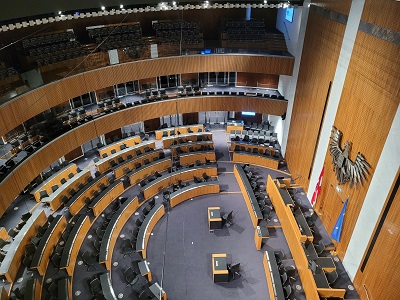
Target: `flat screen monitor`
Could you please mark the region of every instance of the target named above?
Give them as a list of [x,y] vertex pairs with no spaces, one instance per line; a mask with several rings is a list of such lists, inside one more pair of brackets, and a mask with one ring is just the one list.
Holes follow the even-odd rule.
[[290,22],[293,22],[294,9],[293,7],[291,8],[286,8],[286,14],[285,19]]
[[256,113],[254,112],[250,112],[244,111],[243,110],[242,115],[247,116],[255,116]]

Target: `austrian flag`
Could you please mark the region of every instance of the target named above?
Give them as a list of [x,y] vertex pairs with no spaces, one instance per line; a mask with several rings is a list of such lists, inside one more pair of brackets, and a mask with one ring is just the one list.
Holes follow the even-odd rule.
[[323,167],[319,176],[319,178],[314,192],[312,197],[311,202],[312,206],[314,206],[317,200],[317,198],[321,191],[322,179],[322,178],[324,174],[324,167]]

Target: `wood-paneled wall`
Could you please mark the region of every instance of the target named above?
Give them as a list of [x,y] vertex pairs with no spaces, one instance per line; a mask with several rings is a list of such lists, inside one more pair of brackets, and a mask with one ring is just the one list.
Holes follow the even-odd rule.
[[364,8],[361,20],[370,23],[398,32],[400,32],[399,11],[400,10],[398,2],[390,0],[365,0]]
[[242,86],[249,86],[256,87],[271,88],[278,89],[279,75],[268,74],[264,74],[244,73],[238,72],[237,75],[237,85]]
[[[324,7],[325,9],[341,13],[347,15],[349,14],[351,4],[352,0],[339,0],[341,1],[333,0],[320,0],[316,2],[313,1],[313,5],[316,5]],[[373,1],[375,0],[371,0]]]
[[165,115],[171,115],[176,113],[176,106],[180,114],[204,111],[233,111],[237,109],[244,111],[255,111],[261,113],[277,115],[281,115],[287,110],[287,102],[260,98],[212,96],[206,97],[202,96],[156,102],[126,109],[99,118],[80,126],[56,139],[31,156],[18,166],[16,170],[0,184],[0,215],[2,215],[18,194],[41,172],[60,157],[73,150],[86,142],[106,133],[136,122],[158,118]]
[[309,174],[314,152],[316,146],[316,142],[324,107],[330,84],[333,80],[344,34],[345,26],[310,11],[308,20],[304,45],[293,109],[285,157],[292,174],[301,174],[304,179],[299,178],[298,183],[307,188],[309,184]]
[[69,161],[71,161],[82,156],[83,154],[82,148],[83,147],[79,146],[70,152],[64,155],[65,159]]
[[[394,271],[400,263],[400,256],[398,253],[398,246],[400,243],[400,192],[398,189],[386,217],[381,214],[379,220],[384,216],[385,218],[374,245],[363,272],[359,268],[354,280],[354,284],[359,293],[361,300],[376,299],[380,299],[384,300],[395,299],[400,295],[400,286]],[[389,198],[394,190],[397,179],[398,181],[399,171],[392,186],[392,190],[389,194]],[[367,298],[365,289],[368,293],[369,298]],[[388,204],[388,198],[384,207]],[[374,233],[378,228],[376,227]],[[369,240],[371,244],[372,239]]]
[[291,75],[293,70],[294,59],[289,57],[265,56],[237,55],[201,55],[197,56],[192,56],[176,57],[153,59],[122,64],[107,67],[84,73],[50,84],[27,93],[0,107],[0,136],[3,136],[25,121],[44,111],[62,103],[70,99],[81,95],[91,91],[95,91],[101,89],[120,83],[141,79],[173,74],[207,72],[222,72],[220,71],[262,73],[280,75]]
[[324,164],[325,168],[322,189],[316,205],[317,211],[321,212],[321,220],[330,233],[342,208],[342,201],[349,198],[341,239],[337,246],[337,253],[342,259],[346,250],[376,167],[400,101],[400,67],[400,52],[398,46],[362,32],[358,31],[339,105],[334,124],[336,128],[343,132],[342,145],[347,139],[353,143],[349,158],[353,160],[360,151],[371,166],[365,185],[356,189],[350,189],[349,184],[341,186],[342,192],[338,195],[335,189],[337,182],[332,166],[332,160],[327,150]]

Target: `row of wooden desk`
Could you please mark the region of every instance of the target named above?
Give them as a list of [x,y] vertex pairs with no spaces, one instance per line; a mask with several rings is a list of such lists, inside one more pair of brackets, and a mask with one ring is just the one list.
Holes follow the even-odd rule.
[[164,174],[160,177],[151,182],[143,187],[141,189],[146,200],[154,196],[160,192],[164,189],[174,184],[178,183],[179,180],[185,181],[192,180],[194,176],[201,177],[205,172],[209,176],[213,177],[217,177],[217,167],[215,164],[198,166],[188,169],[181,169],[171,173]]
[[[250,152],[256,154],[264,154],[267,150],[267,153],[268,151],[270,156],[274,156],[276,151],[275,147],[256,144],[241,142],[231,141],[230,149],[228,150],[233,151],[239,151],[246,152],[244,151]],[[257,153],[253,152],[256,151]]]
[[241,165],[235,163],[234,170],[234,174],[236,179],[238,183],[242,194],[245,200],[246,206],[249,212],[250,217],[254,228],[256,228],[261,220],[263,219],[263,215],[260,208],[257,200],[253,190],[247,177]]
[[68,180],[62,185],[54,192],[47,197],[41,199],[40,202],[50,206],[53,211],[57,211],[61,206],[63,204],[62,200],[63,196],[70,197],[70,189],[79,190],[80,186],[86,185],[89,176],[91,176],[89,168],[76,174],[72,178]]
[[[120,156],[124,161],[125,161],[130,158],[127,157],[130,156],[135,157],[141,154],[146,152],[145,149],[146,147],[150,149],[155,149],[155,142],[153,141],[146,141],[131,147],[127,148],[126,148],[99,160],[99,161],[95,163],[99,172],[103,173],[107,171],[112,168],[110,162],[113,161],[118,165],[117,161]],[[138,154],[139,150],[141,152]]]
[[[286,186],[285,182],[274,181],[269,174],[267,181],[267,192],[273,204],[279,219],[288,244],[299,274],[307,300],[318,300],[322,297],[336,297],[343,298],[345,294],[346,290],[337,288],[331,288],[327,282],[325,275],[320,272],[315,275],[309,268],[309,260],[316,257],[311,248],[312,246],[313,236],[306,233],[303,227],[303,232],[300,230],[301,222],[297,223],[295,216],[298,212],[294,215],[291,209],[292,203],[288,198],[284,199],[288,195],[285,187],[280,188],[279,186]],[[318,257],[314,260],[321,264],[321,269],[332,271],[336,268],[331,258],[320,258]]]
[[189,130],[195,133],[200,131],[198,130],[204,131],[204,127],[203,124],[198,124],[194,125],[190,125],[174,127],[166,128],[158,130],[155,131],[156,140],[159,140],[165,137],[167,137],[177,135],[181,135],[190,133]]
[[250,164],[273,169],[278,169],[280,159],[274,157],[263,155],[246,152],[242,152],[234,151],[233,154],[232,161],[236,163]]
[[131,171],[136,169],[138,165],[138,164],[143,165],[144,165],[146,160],[150,162],[152,162],[160,158],[160,154],[164,151],[160,150],[154,150],[134,157],[130,159],[128,159],[124,162],[113,168],[114,174],[116,179],[117,179],[125,175],[126,175],[126,169],[128,169]]
[[176,144],[182,144],[190,142],[211,141],[212,141],[212,136],[213,136],[211,132],[196,132],[198,133],[185,134],[174,136],[166,137],[162,139],[164,149],[167,149]]
[[55,185],[61,185],[61,179],[67,179],[70,177],[68,176],[71,172],[74,176],[77,172],[77,167],[75,164],[71,163],[62,169],[58,171],[45,180],[34,189],[30,192],[35,198],[37,202],[40,202],[40,191],[45,190],[49,196],[52,192],[52,191],[51,187]]
[[202,141],[200,142],[192,142],[180,144],[175,145],[171,146],[171,151],[172,155],[183,154],[188,153],[192,153],[200,151],[210,151],[214,150],[214,145],[213,141]]
[[98,150],[100,157],[102,157],[104,153],[108,155],[111,155],[112,150],[116,151],[117,152],[121,151],[121,146],[124,145],[130,147],[134,146],[137,144],[141,143],[141,141],[140,136],[132,136],[134,137],[129,137],[112,143],[99,149]]

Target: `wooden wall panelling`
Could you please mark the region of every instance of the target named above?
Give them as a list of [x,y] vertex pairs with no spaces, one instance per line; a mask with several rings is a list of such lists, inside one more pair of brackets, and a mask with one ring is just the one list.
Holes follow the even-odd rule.
[[[362,153],[367,161],[372,166],[363,187],[359,186],[355,189],[350,189],[349,184],[341,186],[342,191],[339,196],[343,201],[349,196],[349,200],[341,240],[337,247],[338,254],[342,259],[346,250],[359,214],[384,145],[400,101],[399,93],[400,89],[400,70],[392,65],[400,64],[398,46],[371,36],[359,31],[355,43],[335,121],[335,126],[343,132],[342,145],[347,139],[353,143],[349,158],[354,160],[358,151]],[[337,201],[329,201],[332,193],[330,186],[336,187],[337,183],[336,177],[332,170],[331,157],[327,152],[325,159],[325,171],[321,193],[316,206],[321,215],[321,220],[330,233],[342,208],[342,204]]]
[[66,154],[64,156],[66,160],[71,161],[84,155],[83,154],[82,148],[83,147],[79,146],[78,147]]
[[271,74],[261,74],[237,72],[237,85],[242,86],[250,86],[255,87],[259,86],[265,88],[273,88],[278,89],[279,75]]
[[199,120],[198,116],[198,112],[193,112],[195,113],[187,113],[183,114],[182,119],[183,117],[183,124],[185,125],[190,123],[191,124],[198,124]]
[[0,215],[2,215],[9,205],[21,191],[25,187],[41,172],[52,163],[69,152],[88,141],[108,132],[118,129],[126,125],[145,120],[154,119],[167,114],[176,114],[176,104],[178,104],[178,113],[190,113],[209,110],[218,111],[234,111],[235,109],[255,111],[267,114],[281,115],[286,111],[287,105],[286,101],[271,100],[260,98],[232,97],[215,96],[213,97],[193,97],[176,100],[171,100],[151,103],[123,110],[107,115],[84,124],[56,139],[42,148],[27,159],[6,179],[0,185],[0,199],[4,200],[0,203]]
[[396,32],[400,32],[399,11],[399,3],[395,1],[387,0],[365,0],[363,12],[361,19],[366,22],[374,24]]
[[198,77],[199,77],[198,73],[188,73],[184,74],[181,74],[181,79],[182,85],[184,81],[188,81],[190,85],[191,83],[192,85],[192,80],[196,80],[196,81],[198,85]]
[[144,90],[143,89],[142,86],[146,84],[147,84],[149,89],[151,86],[151,84],[156,84],[157,80],[156,77],[154,77],[150,78],[140,79],[139,84],[140,89]]
[[[395,193],[394,197],[379,233],[367,262],[363,271],[359,268],[354,280],[354,284],[359,293],[361,300],[368,300],[365,289],[368,291],[369,299],[396,299],[400,293],[400,287],[393,272],[395,267],[400,264],[400,255],[398,255],[398,246],[400,243],[400,236],[399,232],[400,228],[400,190],[394,191],[396,181],[399,176],[399,171],[393,183],[391,191],[384,207],[384,210],[392,193]],[[378,223],[384,215],[381,213]],[[374,233],[379,228],[375,227]],[[361,262],[363,263],[365,256]]]
[[[81,74],[75,76],[67,79],[65,84],[61,81],[43,86],[29,93],[24,94],[12,101],[7,103],[0,107],[0,114],[3,119],[3,124],[0,124],[0,137],[4,135],[25,121],[44,111],[62,103],[68,100],[88,92],[102,89],[122,82],[171,74],[207,72],[217,72],[228,71],[291,75],[293,70],[294,58],[290,57],[258,56],[244,55],[200,55],[192,56],[176,57],[153,59],[106,67]],[[62,88],[53,88],[54,84],[64,84]],[[50,103],[46,98],[51,98]],[[119,72],[121,68],[124,72]]]
[[[308,178],[315,148],[318,132],[325,103],[329,88],[329,84],[333,80],[344,34],[345,27],[344,25],[310,12],[308,20],[302,58],[299,73],[297,88],[295,96],[293,110],[289,132],[285,157],[292,174],[301,174],[305,179],[299,178],[298,183],[307,189],[309,182]],[[300,148],[302,155],[298,155]]]
[[119,129],[116,129],[104,134],[104,135],[106,139],[110,138],[112,141],[114,136],[118,136],[121,140],[122,136],[122,133],[121,128],[117,128]]
[[326,9],[341,13],[347,15],[349,14],[351,4],[352,0],[343,0],[339,1],[333,0],[320,0],[316,2],[313,2],[313,5],[316,5],[324,7]]
[[152,118],[154,119],[145,120],[144,123],[145,131],[154,131],[160,128],[160,118]]

